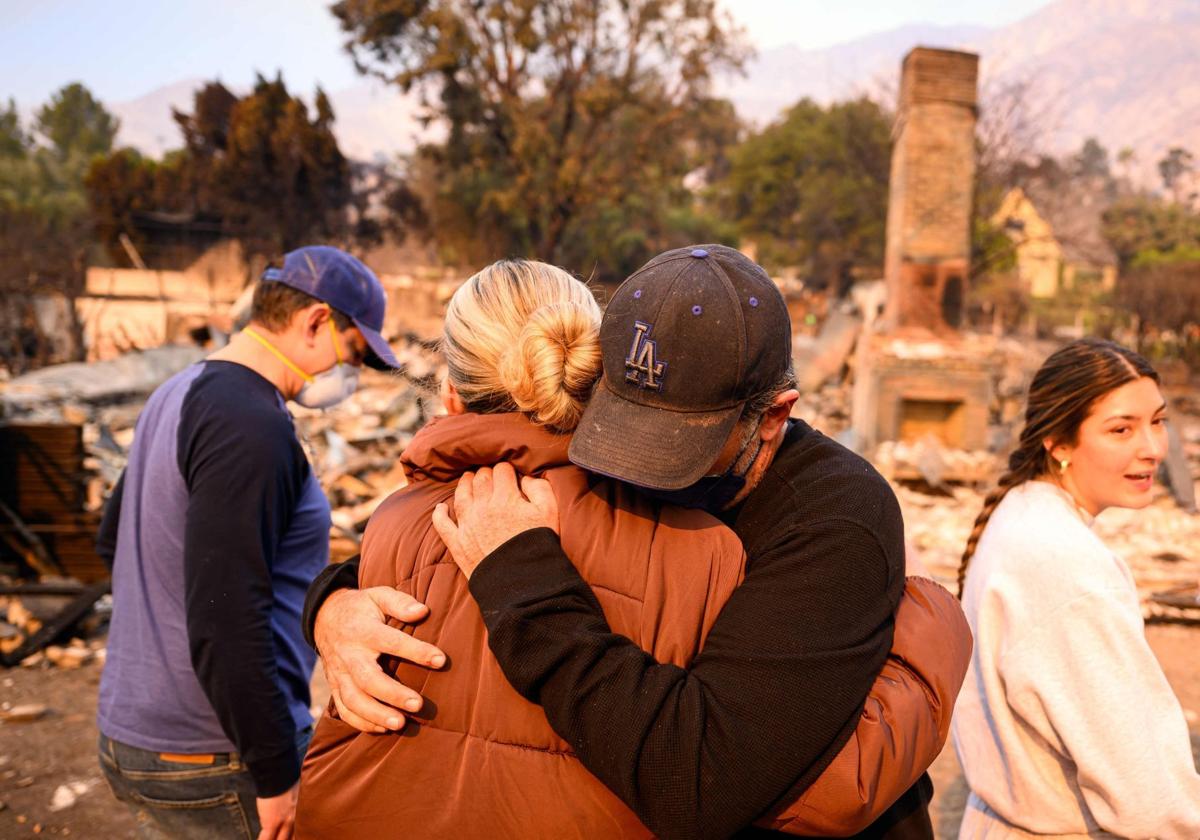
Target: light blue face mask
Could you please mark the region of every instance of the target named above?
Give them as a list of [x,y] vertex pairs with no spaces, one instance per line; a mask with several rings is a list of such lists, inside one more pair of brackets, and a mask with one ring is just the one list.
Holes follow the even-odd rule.
[[359,369],[351,364],[339,362],[327,370],[314,375],[301,388],[299,392],[293,399],[299,405],[315,409],[329,408],[351,397],[358,387]]

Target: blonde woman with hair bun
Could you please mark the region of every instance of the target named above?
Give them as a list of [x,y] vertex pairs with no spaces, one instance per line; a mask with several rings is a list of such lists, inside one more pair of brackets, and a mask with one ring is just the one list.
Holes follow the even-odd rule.
[[[485,627],[463,577],[431,524],[435,506],[452,498],[460,474],[508,460],[523,474],[546,478],[558,500],[562,538],[582,575],[594,586],[616,632],[627,635],[659,660],[685,666],[697,652],[718,611],[741,579],[745,557],[738,538],[706,513],[669,507],[640,496],[632,487],[585,473],[567,460],[569,439],[602,368],[598,337],[601,309],[587,286],[558,267],[528,260],[505,260],[490,265],[467,280],[452,296],[444,322],[443,345],[448,371],[441,390],[446,413],[417,433],[401,457],[409,484],[386,500],[369,521],[362,545],[359,586],[394,586],[429,606],[429,617],[411,631],[447,653],[449,666],[431,671],[384,656],[385,670],[406,685],[419,687],[425,704],[401,732],[365,734],[342,720],[332,701],[318,725],[303,769],[296,836],[325,838],[391,836],[399,825],[419,826],[420,836],[649,837],[635,813],[584,768],[547,722],[543,710],[520,696],[509,684],[489,651]],[[470,778],[470,797],[453,798]]]

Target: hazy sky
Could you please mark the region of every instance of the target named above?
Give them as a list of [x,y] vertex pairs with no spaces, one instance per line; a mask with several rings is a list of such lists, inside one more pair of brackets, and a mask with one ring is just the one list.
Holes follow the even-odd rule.
[[748,30],[754,43],[761,49],[792,43],[805,48],[821,48],[912,23],[929,23],[947,25],[970,24],[994,27],[1014,22],[1049,4],[1050,0],[915,0],[752,0],[725,0],[724,4]]
[[[4,0],[0,0],[0,101],[12,97],[27,110],[46,100],[51,92],[71,81],[83,81],[101,100],[116,102],[136,97],[178,80],[218,78],[233,86],[248,86],[256,69],[272,76],[280,68],[290,89],[309,93],[318,82],[331,92],[353,83],[357,77],[341,46],[343,38],[325,0]],[[791,42],[810,49],[827,46],[909,23],[1004,25],[1048,4],[1046,0],[841,0],[724,0],[761,50]]]

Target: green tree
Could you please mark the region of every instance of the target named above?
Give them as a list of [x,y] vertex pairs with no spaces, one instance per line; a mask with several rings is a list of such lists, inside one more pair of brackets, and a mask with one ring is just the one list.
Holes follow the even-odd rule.
[[84,176],[91,159],[109,152],[118,123],[82,84],[73,83],[56,92],[37,112],[32,137],[23,130],[12,102],[0,116],[0,141],[7,164],[0,169],[0,201],[14,211],[33,214],[52,224],[70,226],[77,216],[86,214],[86,200],[83,187]]
[[806,99],[791,108],[782,119],[750,137],[732,151],[729,175],[716,186],[721,208],[737,224],[739,232],[759,243],[761,260],[774,265],[806,265],[808,277],[818,285],[844,286],[851,280],[851,269],[857,265],[880,265],[883,259],[890,164],[890,120],[880,107],[866,98],[824,108]]
[[[33,297],[56,293],[66,296],[76,353],[83,351],[81,328],[75,316],[74,299],[83,291],[88,250],[93,239],[83,180],[91,158],[108,152],[118,123],[82,85],[71,84],[58,91],[37,113],[32,136],[23,129],[12,102],[0,115],[0,291],[4,292],[10,315],[20,309],[24,330],[31,330]],[[34,341],[19,340],[17,347],[5,343],[11,336],[0,336],[0,353],[14,369],[47,361],[45,336],[36,336]]]
[[[331,7],[348,37],[347,46],[359,69],[420,93],[428,119],[446,127],[446,140],[422,147],[412,163],[412,183],[424,201],[432,229],[449,258],[476,263],[506,255],[523,254],[585,268],[595,265],[600,276],[620,276],[652,252],[707,226],[692,206],[694,197],[681,186],[684,176],[696,168],[703,145],[697,135],[712,104],[707,92],[715,70],[740,66],[745,54],[739,34],[711,0],[464,0],[342,0]],[[695,225],[681,232],[674,223]]]
[[1200,246],[1200,216],[1181,204],[1168,203],[1149,196],[1132,196],[1114,203],[1103,215],[1104,235],[1117,254],[1123,271],[1139,263],[1168,262],[1174,259],[1191,259],[1190,254]]
[[1130,146],[1123,146],[1117,153],[1116,161],[1121,171],[1122,190],[1125,192],[1132,192],[1133,173],[1137,160],[1137,152]]
[[106,153],[111,149],[120,122],[105,110],[101,103],[81,84],[73,83],[66,86],[53,95],[51,100],[37,112],[34,129],[46,138],[61,160],[73,155],[79,155],[85,158]]
[[[1159,330],[1194,331],[1200,315],[1200,215],[1182,204],[1164,201],[1150,196],[1133,196],[1117,202],[1104,214],[1104,234],[1118,255],[1121,264],[1115,297],[1125,310],[1137,315],[1139,349],[1149,352],[1158,352],[1143,341],[1147,334]],[[1200,360],[1200,348],[1194,342],[1183,349],[1193,363]]]
[[1070,172],[1077,177],[1110,180],[1112,176],[1109,163],[1107,150],[1093,137],[1088,137],[1079,152],[1070,159]]
[[10,98],[5,109],[0,111],[0,159],[23,157],[27,150],[29,140],[21,126],[18,112],[14,101]]
[[1182,202],[1182,192],[1184,185],[1184,177],[1195,169],[1195,159],[1191,152],[1181,147],[1172,147],[1158,163],[1158,167],[1164,187],[1170,191],[1176,203]]

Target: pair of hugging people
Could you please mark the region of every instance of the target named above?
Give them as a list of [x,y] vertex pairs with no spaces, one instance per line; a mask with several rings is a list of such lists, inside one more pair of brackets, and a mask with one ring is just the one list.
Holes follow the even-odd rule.
[[[519,260],[499,262],[474,275],[452,297],[445,320],[446,414],[419,432],[402,455],[409,484],[379,507],[366,530],[360,563],[331,567],[311,587],[304,620],[325,659],[334,696],[304,760],[296,822],[297,836],[716,837],[782,832],[819,836],[932,837],[928,767],[942,747],[970,655],[971,635],[954,596],[930,580],[907,576],[902,518],[890,486],[868,463],[789,414],[795,401],[789,316],[781,295],[763,270],[733,248],[701,246],[665,252],[628,279],[602,313],[587,286],[551,265]],[[395,705],[386,708],[360,691],[361,685]]]

